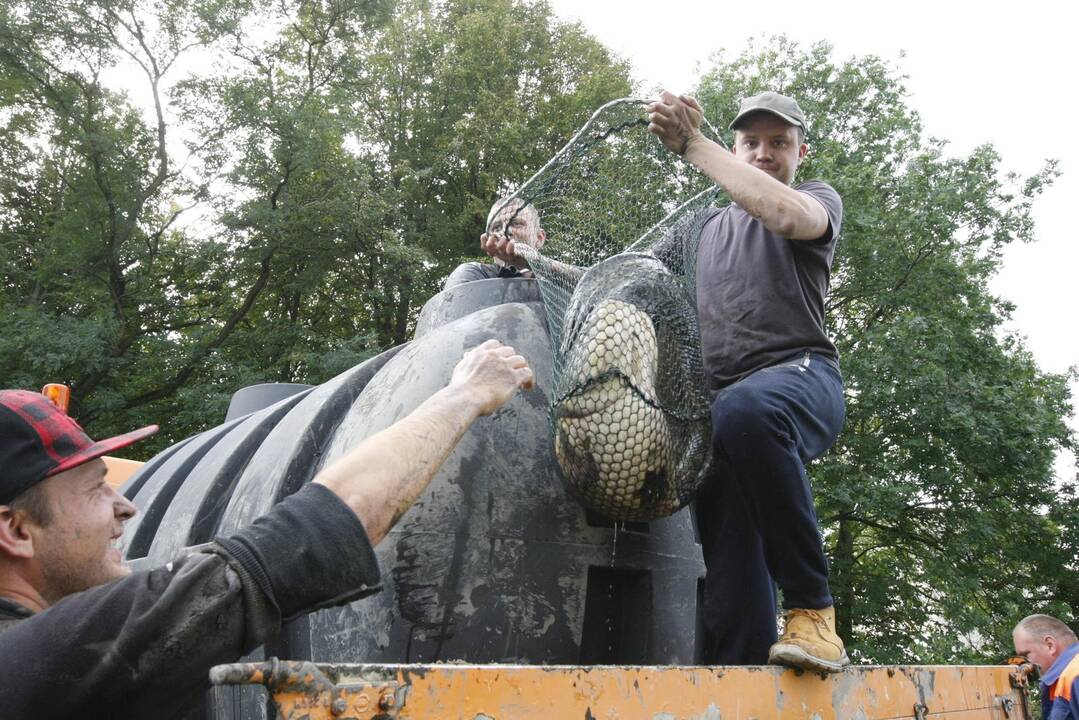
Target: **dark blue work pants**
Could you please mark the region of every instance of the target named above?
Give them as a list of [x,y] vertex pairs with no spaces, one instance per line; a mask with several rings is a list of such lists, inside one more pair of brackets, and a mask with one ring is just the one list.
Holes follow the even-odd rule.
[[804,463],[823,454],[834,442],[845,418],[842,380],[837,364],[817,354],[803,354],[777,365],[765,368],[719,391],[712,403],[714,472],[699,493],[695,505],[706,569],[703,612],[704,638],[702,661],[706,664],[765,664],[770,646],[777,638],[775,585],[783,591],[783,607],[819,609],[833,605],[828,583],[828,569]]

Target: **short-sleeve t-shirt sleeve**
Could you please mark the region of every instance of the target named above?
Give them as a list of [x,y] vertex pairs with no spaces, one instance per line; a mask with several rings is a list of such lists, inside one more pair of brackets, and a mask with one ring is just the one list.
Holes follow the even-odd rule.
[[842,228],[843,203],[838,193],[829,185],[820,181],[810,181],[796,188],[800,191],[812,197],[819,202],[827,214],[829,225],[823,236],[813,242],[826,244],[830,243],[834,244],[840,233]]
[[697,296],[700,321],[702,353],[710,387],[717,390],[754,372],[808,350],[837,360],[838,354],[825,329],[825,302],[830,286],[830,271],[837,239],[842,229],[843,203],[837,192],[825,182],[811,181],[794,188],[818,200],[828,216],[828,229],[816,240],[792,240],[775,233],[736,204],[718,210],[702,229],[697,260]]

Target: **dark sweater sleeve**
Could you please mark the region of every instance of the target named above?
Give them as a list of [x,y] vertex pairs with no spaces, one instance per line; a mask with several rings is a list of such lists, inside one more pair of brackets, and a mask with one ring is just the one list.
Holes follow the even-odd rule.
[[215,664],[234,661],[259,645],[280,629],[283,617],[372,593],[379,574],[371,548],[359,520],[339,498],[323,486],[309,484],[241,532],[189,553],[167,564],[69,597],[8,629],[0,638],[0,713],[5,717],[169,718],[187,709],[208,686],[208,670]]
[[327,487],[317,484],[309,484],[267,514],[229,538],[219,538],[215,541],[257,580],[266,594],[275,600],[284,621],[319,608],[343,604],[377,591],[379,578],[377,561],[362,524],[350,508]]

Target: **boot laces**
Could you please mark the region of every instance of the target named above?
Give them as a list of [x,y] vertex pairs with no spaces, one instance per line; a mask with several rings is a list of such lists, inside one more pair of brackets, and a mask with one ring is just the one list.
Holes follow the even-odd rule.
[[796,608],[788,610],[788,623],[792,621],[797,617],[805,617],[819,627],[827,630],[828,626],[827,622],[823,616],[819,611],[811,609]]

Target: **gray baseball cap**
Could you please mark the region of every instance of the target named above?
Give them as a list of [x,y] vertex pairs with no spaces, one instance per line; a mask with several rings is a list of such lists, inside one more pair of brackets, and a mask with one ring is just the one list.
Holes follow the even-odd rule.
[[803,131],[808,133],[808,128],[804,114],[798,104],[793,98],[771,91],[768,91],[746,98],[741,101],[738,114],[730,124],[729,128],[733,130],[737,129],[743,119],[752,113],[761,112],[766,112],[776,116],[794,126],[801,127]]

